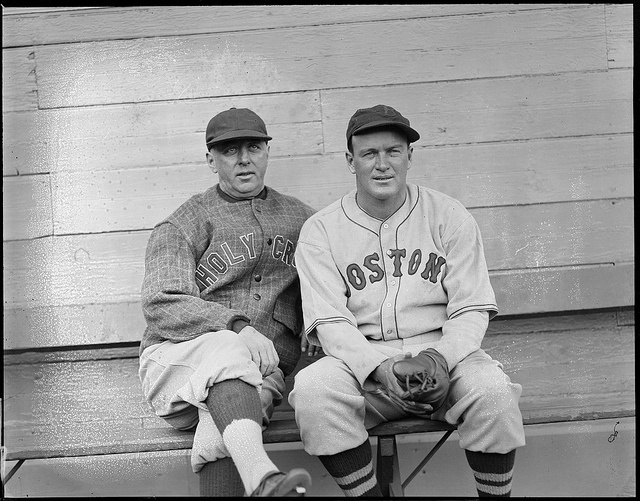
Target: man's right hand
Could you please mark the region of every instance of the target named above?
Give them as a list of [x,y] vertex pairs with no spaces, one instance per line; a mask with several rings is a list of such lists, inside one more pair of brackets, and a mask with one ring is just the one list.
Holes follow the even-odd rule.
[[275,371],[279,363],[279,357],[275,349],[273,342],[250,325],[246,325],[238,334],[249,350],[253,361],[258,367],[263,377],[270,375]]

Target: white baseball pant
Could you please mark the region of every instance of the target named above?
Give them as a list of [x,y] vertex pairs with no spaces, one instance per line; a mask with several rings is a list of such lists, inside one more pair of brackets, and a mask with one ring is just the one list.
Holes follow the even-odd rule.
[[205,401],[211,386],[224,380],[239,379],[255,387],[259,393],[262,404],[264,430],[268,424],[275,406],[282,401],[285,390],[284,376],[280,369],[263,379],[258,367],[251,359],[250,352],[235,332],[223,330],[204,334],[194,339],[177,343],[167,341],[147,347],[140,357],[139,375],[145,397],[157,414],[178,430],[188,430],[196,426],[191,461],[193,471],[197,473],[205,463],[229,456],[220,434],[210,414]]
[[[408,413],[389,398],[379,385],[369,378],[362,387],[345,363],[328,355],[301,370],[296,376],[293,390],[288,399],[295,411],[296,420],[300,429],[305,451],[312,455],[332,455],[360,446],[368,437],[367,430],[385,421],[416,415]],[[462,360],[450,373],[450,391],[445,403],[429,418],[444,421],[458,426],[459,446],[465,450],[493,453],[506,453],[525,444],[524,429],[518,403],[522,390],[521,385],[511,382],[510,378],[503,372],[501,364],[479,349]],[[403,353],[397,342],[384,343],[373,343],[380,351],[391,356]],[[404,351],[417,352],[425,347],[414,345]]]

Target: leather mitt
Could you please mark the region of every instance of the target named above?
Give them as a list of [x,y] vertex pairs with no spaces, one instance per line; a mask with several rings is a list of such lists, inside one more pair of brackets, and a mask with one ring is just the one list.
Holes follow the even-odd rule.
[[434,411],[438,409],[444,402],[448,393],[450,380],[447,362],[439,352],[431,348],[422,351],[413,357],[400,360],[394,363],[392,370],[398,381],[401,388],[410,393],[409,400],[432,405]]

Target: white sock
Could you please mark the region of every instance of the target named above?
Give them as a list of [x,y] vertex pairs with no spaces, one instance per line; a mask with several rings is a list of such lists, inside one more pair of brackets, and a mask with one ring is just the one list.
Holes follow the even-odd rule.
[[262,427],[257,422],[250,419],[238,419],[232,421],[224,430],[222,437],[225,445],[238,470],[246,491],[249,496],[258,486],[261,480],[267,473],[278,469],[274,463],[270,460],[264,448],[262,440]]

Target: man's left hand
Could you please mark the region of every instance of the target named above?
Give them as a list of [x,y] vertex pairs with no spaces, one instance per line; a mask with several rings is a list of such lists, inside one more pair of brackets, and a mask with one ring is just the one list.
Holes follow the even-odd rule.
[[301,349],[302,353],[306,353],[307,356],[310,357],[318,356],[322,354],[322,349],[320,346],[312,345],[303,333],[301,339]]

